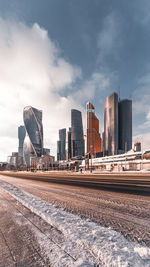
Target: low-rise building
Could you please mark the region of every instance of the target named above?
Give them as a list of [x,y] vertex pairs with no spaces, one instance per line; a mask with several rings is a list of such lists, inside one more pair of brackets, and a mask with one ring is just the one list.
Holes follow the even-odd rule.
[[23,157],[18,154],[18,152],[12,152],[12,154],[10,157],[9,155],[7,159],[8,165],[8,167],[11,168],[15,168],[15,169],[19,168],[23,166]]
[[47,170],[51,167],[52,167],[55,161],[55,157],[50,155],[42,155],[41,157],[37,157],[33,156],[30,157],[30,167],[33,169],[41,170],[45,169]]

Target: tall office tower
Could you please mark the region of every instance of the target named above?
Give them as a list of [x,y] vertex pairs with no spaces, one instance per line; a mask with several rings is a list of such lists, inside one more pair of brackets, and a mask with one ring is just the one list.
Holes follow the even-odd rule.
[[65,160],[66,158],[66,129],[64,128],[62,129],[60,129],[59,132],[59,141],[57,141],[57,160]]
[[59,141],[57,141],[57,161],[61,160],[61,142]]
[[25,127],[21,125],[21,126],[18,127],[18,134],[19,144],[18,151],[18,155],[23,157],[23,145],[26,132],[25,131]]
[[84,154],[84,145],[83,130],[82,119],[82,115],[80,111],[73,109],[71,111],[71,157],[82,157]]
[[104,130],[102,133],[102,149],[103,155],[104,157],[104,153],[105,149],[104,150],[105,145],[105,141]]
[[101,138],[99,132],[99,121],[95,114],[95,109],[93,105],[89,102],[88,102],[86,106],[87,112],[87,153],[95,154],[101,152],[102,150],[102,143]]
[[66,140],[66,160],[72,159],[71,158],[71,129],[70,127],[68,133],[67,131]]
[[132,100],[125,99],[120,101],[119,100],[118,107],[118,126],[119,140],[118,138],[119,143],[118,144],[120,152],[126,152],[132,149]]
[[39,157],[42,155],[43,149],[43,134],[42,115],[42,111],[37,109],[30,106],[28,106],[24,108],[23,115],[24,123],[26,131],[26,135],[24,140],[23,149],[23,155],[25,164],[28,166],[30,165],[30,156],[34,156]]
[[104,155],[114,155],[118,153],[118,95],[115,93],[114,93],[109,96],[106,99],[104,103]]

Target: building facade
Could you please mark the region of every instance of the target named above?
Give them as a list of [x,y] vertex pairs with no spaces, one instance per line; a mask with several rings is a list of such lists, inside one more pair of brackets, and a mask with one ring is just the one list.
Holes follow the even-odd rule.
[[50,149],[46,148],[43,148],[43,155],[50,155]]
[[118,153],[118,95],[115,93],[114,93],[109,96],[106,99],[104,103],[104,155],[114,155]]
[[71,112],[71,156],[72,158],[77,157],[82,157],[84,154],[84,145],[83,130],[82,119],[82,115],[80,111],[78,110],[72,109]]
[[124,99],[118,102],[118,138],[118,148],[121,152],[125,153],[130,150],[132,149],[132,100]]
[[65,160],[66,158],[66,129],[64,128],[62,129],[60,129],[59,132],[59,141],[57,141],[57,158],[58,162],[60,160]]
[[106,99],[104,103],[104,126],[103,147],[104,147],[103,154],[106,155],[114,155],[122,153],[126,153],[128,151],[132,149],[132,100],[127,99],[119,100],[118,102],[118,96],[115,92],[106,98]]
[[93,105],[89,102],[88,102],[86,106],[87,114],[87,153],[91,153],[91,154],[96,156],[96,153],[100,153],[102,150],[102,141],[99,132],[99,121],[95,114],[95,109]]
[[68,132],[67,130],[66,139],[66,160],[67,160],[71,159],[71,129],[70,127]]
[[32,169],[43,170],[48,170],[53,166],[55,161],[55,157],[50,155],[42,155],[41,157],[31,156],[30,159],[30,166]]
[[23,155],[26,166],[29,166],[30,164],[30,157],[32,156],[41,157],[41,156],[43,152],[43,134],[42,115],[42,111],[37,109],[30,106],[26,107],[25,106],[23,113],[24,124],[26,132],[26,135],[24,140],[23,149]]
[[18,151],[18,155],[23,157],[23,147],[24,139],[26,134],[25,127],[21,125],[21,126],[18,127],[18,134],[19,144]]
[[8,167],[11,168],[16,168],[14,169],[21,167],[23,167],[23,157],[18,154],[20,153],[16,152],[12,152],[12,154],[10,157],[9,155],[7,159],[8,165]]
[[141,147],[141,142],[138,142],[134,143],[134,151],[136,152],[140,152],[142,150]]

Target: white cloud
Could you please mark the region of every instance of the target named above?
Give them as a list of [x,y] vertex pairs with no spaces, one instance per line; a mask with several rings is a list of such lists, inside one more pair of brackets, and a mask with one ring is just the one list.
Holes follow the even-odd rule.
[[77,106],[76,100],[71,99],[60,96],[59,92],[64,88],[68,87],[79,77],[81,77],[81,71],[79,67],[72,65],[62,58],[58,49],[48,36],[47,31],[43,29],[36,23],[31,27],[19,22],[0,19],[0,101],[0,151],[1,149],[0,160],[6,160],[6,156],[12,152],[17,150],[18,143],[17,138],[17,127],[21,124],[23,124],[22,113],[23,115],[23,108],[27,105],[32,105],[32,106],[43,110],[43,116],[44,134],[45,146],[56,147],[57,133],[59,128],[69,126],[70,124],[70,109]]
[[89,80],[84,81],[79,90],[72,94],[73,99],[74,98],[78,98],[79,103],[84,104],[86,101],[91,100],[94,98],[96,92],[96,95],[99,95],[99,93],[105,91],[103,90],[107,90],[110,86],[110,81],[109,77],[102,73],[94,72],[90,78]]
[[[150,107],[149,103],[150,95],[150,73],[148,73],[139,79],[139,80],[137,89],[134,92],[133,97],[134,101],[133,105],[134,111],[137,115],[142,113],[144,116],[146,121],[147,119],[149,120]],[[150,121],[149,122],[150,124]]]
[[[82,81],[82,74],[80,68],[71,64],[64,59],[54,42],[50,39],[46,30],[42,28],[36,23],[30,27],[20,22],[6,20],[0,19],[0,106],[0,160],[6,160],[7,156],[13,151],[17,151],[18,145],[18,126],[23,124],[23,108],[28,105],[43,110],[44,142],[45,147],[49,147],[52,153],[56,153],[56,142],[58,138],[58,129],[71,126],[71,109],[74,108],[81,110],[83,115],[83,123],[85,128],[86,118],[85,108],[84,105],[86,101],[91,100],[101,91],[107,90],[110,85],[110,80],[106,74],[94,72],[88,80]],[[64,89],[67,89],[68,95],[62,97]]]

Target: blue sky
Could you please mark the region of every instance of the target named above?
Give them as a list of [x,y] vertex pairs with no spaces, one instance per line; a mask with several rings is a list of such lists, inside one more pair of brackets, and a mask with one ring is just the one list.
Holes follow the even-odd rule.
[[[0,102],[1,107],[1,111],[4,115],[6,111],[4,108],[6,99],[11,97],[11,108],[8,113],[16,114],[13,120],[10,115],[3,116],[1,123],[4,129],[0,130],[1,142],[1,159],[13,150],[16,150],[17,144],[17,125],[22,123],[22,109],[24,105],[32,105],[43,109],[43,113],[45,132],[45,145],[50,147],[53,153],[55,153],[58,134],[57,130],[63,126],[68,127],[70,123],[70,108],[80,108],[83,112],[83,118],[85,121],[85,104],[89,100],[95,105],[96,113],[100,120],[100,133],[103,129],[103,104],[106,96],[115,91],[118,92],[120,86],[120,94],[121,98],[132,98],[133,102],[133,130],[134,140],[144,140],[144,144],[145,148],[150,148],[149,134],[150,134],[150,54],[149,50],[150,42],[150,0],[144,0],[127,1],[121,0],[43,0],[6,0],[0,2],[0,25],[1,29],[0,40],[3,45],[1,52],[5,57],[0,60],[4,72],[1,78],[2,82],[0,89],[6,88],[5,92],[6,94]],[[10,63],[10,67],[3,63],[6,56],[6,63]],[[15,69],[13,80],[10,77]],[[50,107],[51,105],[53,116],[50,115],[51,111]],[[38,83],[35,82],[37,76]],[[55,123],[53,122],[54,118],[55,112]],[[4,143],[9,145],[4,147]],[[29,75],[33,72],[32,77]],[[35,79],[31,80],[35,75]],[[29,84],[26,80],[30,80]]]

